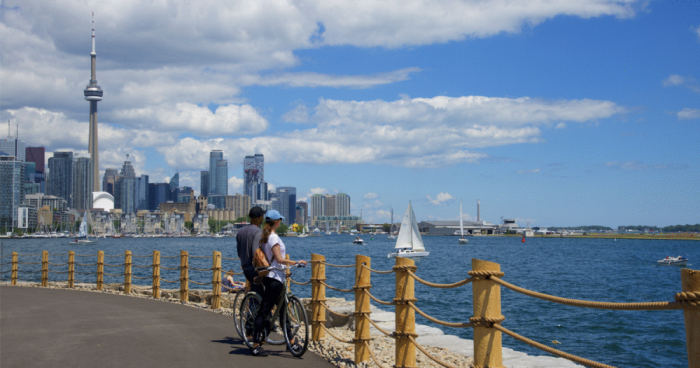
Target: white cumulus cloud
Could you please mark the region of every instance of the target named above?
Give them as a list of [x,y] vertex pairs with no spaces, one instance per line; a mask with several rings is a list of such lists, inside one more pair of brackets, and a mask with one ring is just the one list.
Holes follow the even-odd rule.
[[431,198],[431,196],[427,195],[428,202],[434,205],[440,205],[452,200],[456,199],[453,196],[448,193],[438,193],[435,199]]
[[684,109],[678,112],[677,113],[677,118],[680,120],[685,120],[700,119],[700,109],[696,108],[684,108]]
[[376,193],[368,192],[368,193],[364,195],[364,199],[365,199],[369,200],[378,198],[380,196]]
[[234,195],[235,193],[239,193],[243,194],[241,192],[243,188],[244,180],[238,178],[234,176],[235,177],[230,177],[228,180],[228,187],[229,195]]
[[525,170],[518,170],[517,173],[520,174],[536,174],[541,172],[541,169],[539,168],[535,168],[537,169]]

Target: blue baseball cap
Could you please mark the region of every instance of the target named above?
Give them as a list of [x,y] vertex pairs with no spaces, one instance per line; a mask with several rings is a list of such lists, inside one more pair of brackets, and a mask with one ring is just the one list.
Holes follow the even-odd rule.
[[266,221],[275,221],[280,219],[284,219],[284,217],[276,210],[268,210],[265,215]]

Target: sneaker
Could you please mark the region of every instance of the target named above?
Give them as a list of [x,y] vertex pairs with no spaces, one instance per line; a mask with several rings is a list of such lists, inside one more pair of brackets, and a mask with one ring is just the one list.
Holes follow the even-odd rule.
[[[302,346],[297,342],[296,342],[291,345],[291,351],[295,353],[297,353],[301,351],[302,350]],[[289,348],[288,349],[289,351]]]
[[268,356],[270,353],[264,349],[263,348],[260,344],[252,349],[251,348],[251,353],[253,356],[257,356],[264,357]]

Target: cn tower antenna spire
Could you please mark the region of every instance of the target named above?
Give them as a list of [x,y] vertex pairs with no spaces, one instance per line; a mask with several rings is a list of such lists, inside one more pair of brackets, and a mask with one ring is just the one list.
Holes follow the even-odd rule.
[[97,83],[96,76],[96,62],[95,41],[94,12],[92,12],[92,34],[91,38],[92,50],[90,54],[91,58],[91,78],[84,91],[85,98],[90,104],[89,135],[89,140],[88,151],[92,160],[93,176],[93,191],[100,191],[99,170],[98,135],[97,103],[102,100],[103,95],[103,91]]
[[91,55],[96,55],[95,48],[95,36],[94,17],[94,12],[92,12],[92,50]]

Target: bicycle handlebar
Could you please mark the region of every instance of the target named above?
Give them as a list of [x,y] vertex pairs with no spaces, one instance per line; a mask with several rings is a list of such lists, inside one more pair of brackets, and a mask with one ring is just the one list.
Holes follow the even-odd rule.
[[289,266],[285,266],[281,265],[265,267],[257,267],[256,270],[259,271],[283,270],[287,269],[298,268],[302,268],[306,266],[307,265],[301,264],[294,264],[296,265]]

